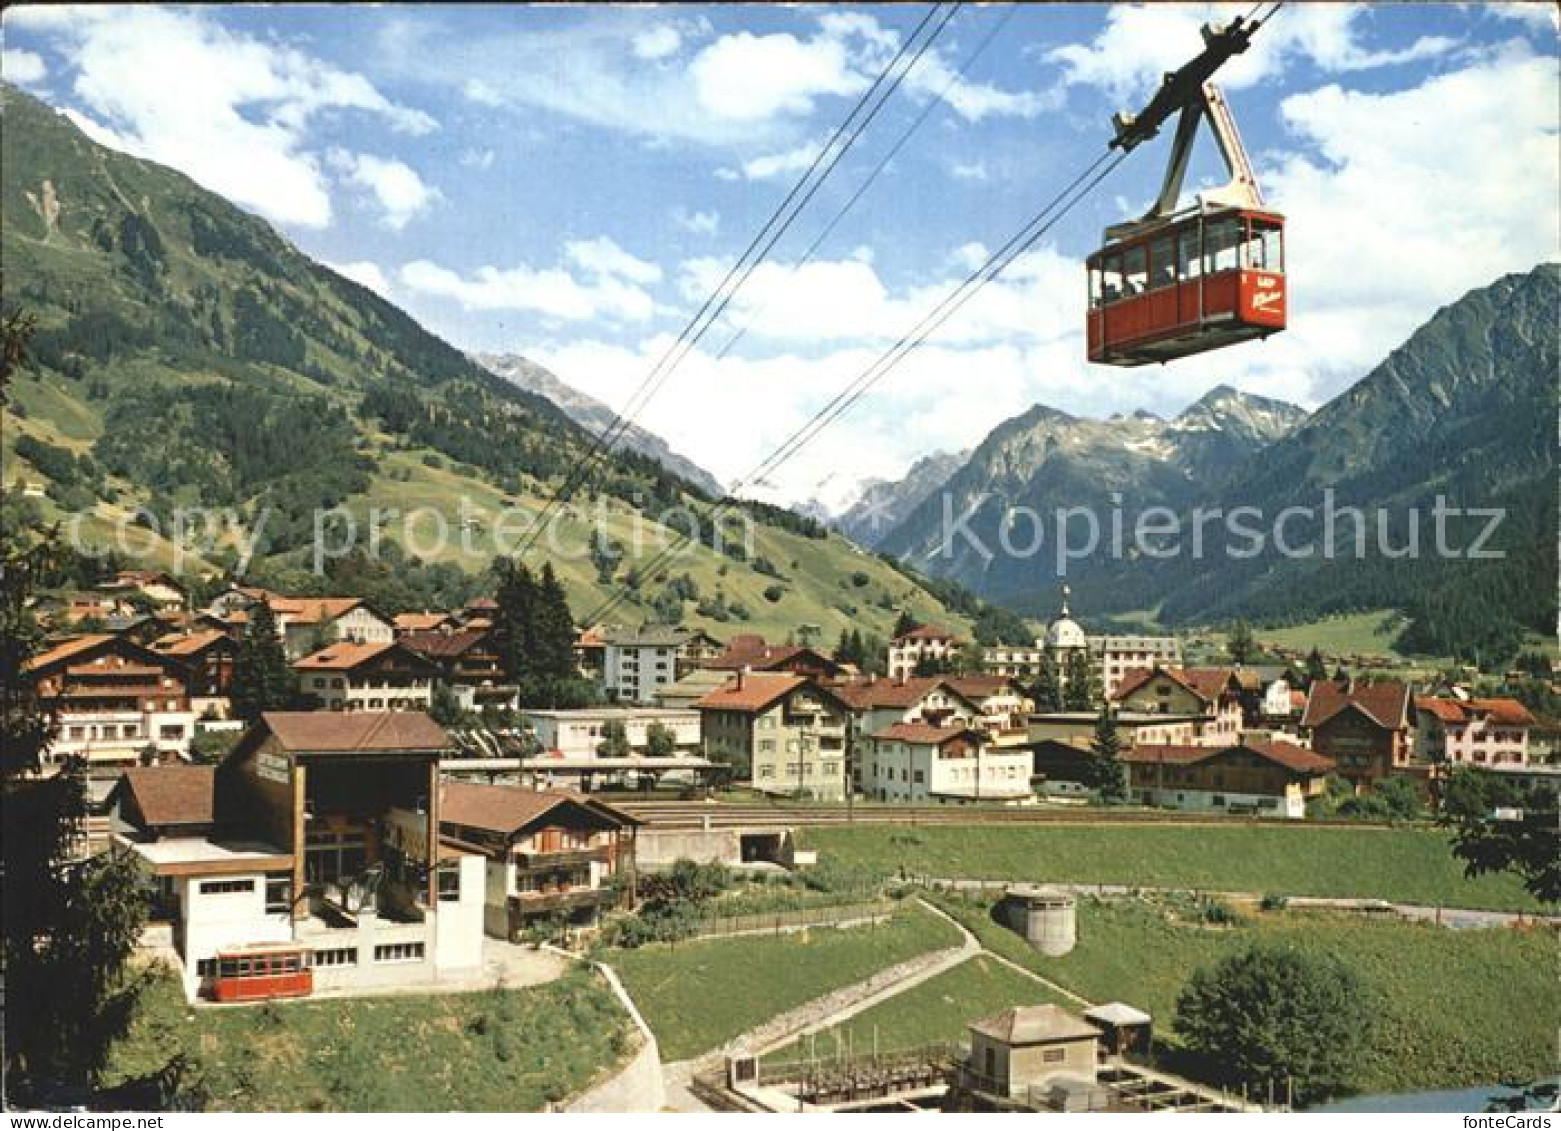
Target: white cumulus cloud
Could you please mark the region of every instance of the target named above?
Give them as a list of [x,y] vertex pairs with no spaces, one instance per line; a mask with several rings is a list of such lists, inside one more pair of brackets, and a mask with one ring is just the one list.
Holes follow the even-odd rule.
[[386,226],[398,231],[427,210],[439,197],[438,190],[424,182],[415,170],[400,160],[365,154],[355,154],[335,149],[330,156],[331,164],[341,171],[347,181],[368,193],[377,203]]
[[425,134],[437,125],[425,112],[390,101],[363,75],[341,70],[292,47],[228,31],[199,10],[144,7],[87,7],[62,10],[13,9],[6,19],[48,37],[64,58],[76,106],[75,120],[101,141],[179,169],[207,187],[276,221],[323,228],[332,218],[331,192],[321,153],[311,146],[311,126],[321,114],[350,112],[368,115],[408,135]]
[[48,71],[44,59],[33,51],[6,49],[0,52],[0,78],[17,85],[32,85],[42,82],[47,76]]

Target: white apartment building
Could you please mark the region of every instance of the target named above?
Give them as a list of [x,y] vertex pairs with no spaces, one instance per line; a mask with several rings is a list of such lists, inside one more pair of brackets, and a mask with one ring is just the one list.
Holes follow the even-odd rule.
[[867,796],[876,800],[921,803],[1027,802],[1033,798],[1031,752],[1027,749],[988,749],[984,732],[963,727],[940,727],[919,723],[902,723],[858,739],[862,789]]

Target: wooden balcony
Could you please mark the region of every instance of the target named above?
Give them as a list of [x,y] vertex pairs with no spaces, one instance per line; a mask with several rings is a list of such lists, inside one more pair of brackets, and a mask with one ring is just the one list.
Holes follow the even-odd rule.
[[514,853],[513,859],[518,869],[523,872],[531,872],[587,865],[591,863],[608,863],[610,859],[610,847],[603,845],[597,847],[551,851],[518,851]]
[[611,891],[601,888],[579,888],[557,892],[537,892],[516,894],[510,897],[512,908],[521,915],[567,911],[601,906],[611,901]]

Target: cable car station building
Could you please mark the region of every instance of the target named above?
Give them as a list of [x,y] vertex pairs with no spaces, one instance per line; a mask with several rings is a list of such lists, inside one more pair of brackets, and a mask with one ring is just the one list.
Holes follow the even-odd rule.
[[482,967],[485,860],[481,854],[440,842],[438,756],[448,745],[445,731],[419,712],[266,713],[219,767],[158,767],[126,774],[112,794],[115,838],[138,855],[154,891],[154,916],[170,924],[173,946],[183,960],[186,995],[220,998],[299,996],[313,991],[427,983]]

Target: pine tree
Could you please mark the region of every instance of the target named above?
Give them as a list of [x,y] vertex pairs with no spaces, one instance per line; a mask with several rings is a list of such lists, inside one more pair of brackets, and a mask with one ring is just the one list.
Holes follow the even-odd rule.
[[1101,697],[1095,675],[1094,665],[1086,649],[1070,650],[1065,663],[1063,698],[1065,709],[1072,711],[1085,711],[1094,708]]
[[1050,653],[1043,655],[1037,679],[1031,691],[1036,711],[1042,713],[1060,712],[1065,708],[1060,674]]
[[1313,683],[1327,678],[1327,671],[1325,662],[1318,648],[1314,646],[1309,653],[1305,662],[1305,671],[1306,683],[1308,687]]
[[1103,707],[1097,718],[1094,735],[1091,742],[1086,784],[1095,789],[1100,800],[1106,804],[1120,804],[1128,800],[1129,790],[1126,769],[1121,760],[1121,744],[1114,713],[1108,705]]
[[522,688],[523,693],[532,683],[535,670],[533,660],[535,654],[537,585],[529,569],[515,559],[499,558],[493,563],[492,570],[496,583],[492,640],[506,678]]
[[1237,619],[1232,626],[1227,637],[1226,648],[1231,661],[1238,665],[1246,665],[1252,662],[1256,653],[1255,644],[1251,629],[1246,621]]
[[448,683],[440,681],[435,684],[432,693],[428,713],[431,719],[443,727],[454,727],[461,724],[465,714],[453,690]]
[[253,723],[266,711],[288,709],[297,699],[295,677],[287,659],[272,610],[264,600],[252,606],[249,620],[241,636],[235,660],[231,698],[235,716],[247,722]]
[[574,650],[576,635],[572,616],[565,592],[550,563],[545,563],[541,572],[535,609],[535,677],[538,681],[540,696],[547,706],[558,706],[567,693],[566,686],[577,678]]
[[5,912],[0,918],[0,966],[5,976],[4,1051],[7,1101],[26,1100],[32,1084],[50,1081],[86,1086],[96,1085],[114,1042],[125,1033],[146,978],[126,975],[126,966],[141,934],[147,910],[140,872],[129,852],[121,848],[83,858],[87,796],[85,766],[75,760],[50,777],[36,776],[53,738],[54,721],[25,669],[42,647],[42,635],[28,607],[37,587],[57,577],[58,552],[53,534],[28,547],[8,543],[0,555],[0,725],[0,792]]
[[918,624],[908,611],[902,609],[898,614],[891,637],[898,639],[917,628]]
[[855,662],[850,633],[847,629],[842,629],[833,655],[836,662],[843,664],[851,664]]

